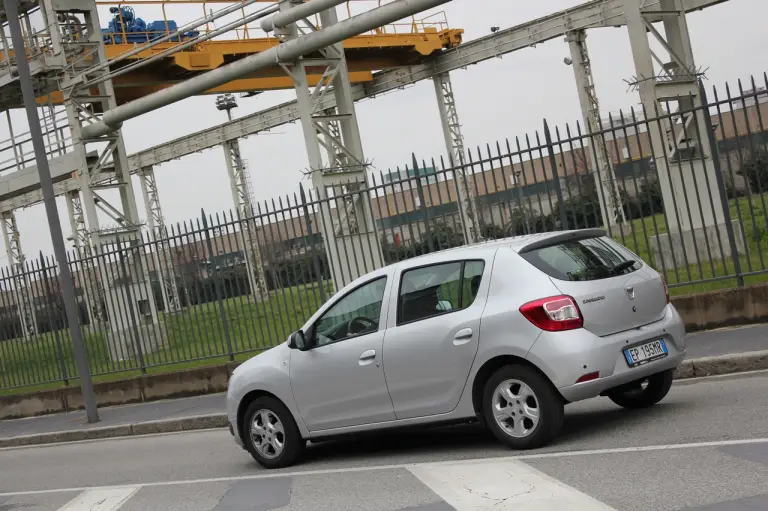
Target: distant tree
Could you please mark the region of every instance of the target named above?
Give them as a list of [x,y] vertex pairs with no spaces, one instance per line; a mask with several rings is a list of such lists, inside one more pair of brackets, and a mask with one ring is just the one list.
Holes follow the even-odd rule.
[[752,151],[748,157],[744,162],[741,169],[737,173],[743,176],[747,179],[751,190],[755,193],[763,193],[768,191],[768,151],[761,148]]

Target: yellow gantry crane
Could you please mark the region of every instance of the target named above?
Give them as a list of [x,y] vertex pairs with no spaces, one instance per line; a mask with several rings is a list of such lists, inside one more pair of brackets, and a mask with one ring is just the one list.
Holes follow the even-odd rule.
[[[246,24],[217,38],[200,42],[113,78],[117,103],[123,104],[247,56],[265,51],[281,43],[277,37],[267,35],[258,28]],[[347,40],[343,43],[351,84],[372,81],[374,71],[419,64],[427,57],[441,50],[458,46],[462,41],[463,29],[450,29],[444,12],[438,12],[421,19],[412,18],[399,23],[385,26]],[[176,31],[181,27],[166,15],[166,7],[180,5],[190,7],[199,6],[205,16],[211,4],[232,4],[231,0],[135,0],[130,2],[96,1],[97,5],[109,7],[111,18],[106,28],[102,29],[107,58],[111,61],[132,50]],[[293,88],[293,81],[279,65],[269,68],[210,90],[205,94],[248,93]],[[112,64],[109,70],[116,71],[142,60],[147,60],[197,37],[215,30],[211,24],[207,24],[194,31],[186,32]],[[145,6],[161,6],[162,20],[147,22],[139,16]],[[322,79],[323,68],[308,69],[309,86],[314,86]],[[38,99],[40,103],[62,104],[62,93],[58,91]],[[247,15],[244,8],[240,14],[244,20]],[[349,1],[346,8],[352,14]],[[359,2],[377,0],[355,0]],[[314,23],[320,27],[319,19]],[[262,0],[271,3],[275,0]]]

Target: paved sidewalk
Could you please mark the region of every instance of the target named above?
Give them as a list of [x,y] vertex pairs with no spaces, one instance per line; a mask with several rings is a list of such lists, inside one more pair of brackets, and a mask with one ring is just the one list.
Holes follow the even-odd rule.
[[213,394],[201,396],[101,408],[99,412],[101,421],[93,425],[86,422],[84,411],[80,411],[26,418],[0,421],[0,438],[6,438],[25,435],[31,435],[81,429],[90,429],[141,423],[148,422],[225,413],[225,394]]
[[[0,439],[26,435],[33,435],[73,430],[100,428],[209,415],[225,413],[225,396],[221,394],[209,395],[103,408],[99,411],[101,420],[98,424],[86,424],[84,411],[21,419],[0,421]],[[768,350],[768,324],[750,327],[727,329],[692,334],[688,337],[689,347],[689,359],[764,350]]]

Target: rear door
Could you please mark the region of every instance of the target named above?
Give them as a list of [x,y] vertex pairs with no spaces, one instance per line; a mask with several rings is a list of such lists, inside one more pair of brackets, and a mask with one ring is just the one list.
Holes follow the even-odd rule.
[[487,296],[492,257],[476,259],[447,261],[419,267],[404,264],[399,276],[399,287],[391,294],[389,323],[384,340],[384,372],[397,419],[421,417],[451,412],[458,404],[478,348],[481,318]]
[[530,251],[521,251],[520,255],[530,263],[548,275],[559,290],[575,299],[584,317],[584,328],[600,336],[604,336],[636,328],[660,320],[664,315],[666,304],[666,291],[661,277],[627,249],[609,238],[603,236],[559,241],[547,246],[540,246]]

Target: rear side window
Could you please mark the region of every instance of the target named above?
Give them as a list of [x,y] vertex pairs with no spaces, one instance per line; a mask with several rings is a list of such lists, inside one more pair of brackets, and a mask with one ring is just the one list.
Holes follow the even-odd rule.
[[467,308],[475,301],[482,278],[485,261],[467,261],[439,264],[407,271],[403,273],[398,300],[398,324],[413,322]]
[[579,240],[572,240],[522,253],[521,256],[534,266],[551,277],[561,280],[570,281],[591,281],[614,277],[631,273],[642,267],[642,263],[636,259],[632,253],[608,237],[598,237]]

